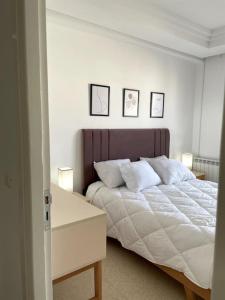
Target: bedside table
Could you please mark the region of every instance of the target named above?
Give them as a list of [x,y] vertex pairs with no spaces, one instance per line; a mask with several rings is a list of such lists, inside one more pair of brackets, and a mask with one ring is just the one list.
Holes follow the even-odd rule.
[[197,179],[204,180],[205,180],[205,173],[200,171],[192,170],[192,171],[195,175]]
[[84,201],[88,202],[87,198],[83,195],[77,192],[72,192],[72,195],[74,195],[74,199],[77,198],[82,199]]
[[106,213],[85,201],[85,197],[80,194],[68,192],[53,184],[51,188],[53,201],[52,206],[52,274],[53,284],[60,282],[89,269],[94,268],[95,291],[95,296],[90,299],[97,300],[102,300],[102,279],[101,262],[106,256]]

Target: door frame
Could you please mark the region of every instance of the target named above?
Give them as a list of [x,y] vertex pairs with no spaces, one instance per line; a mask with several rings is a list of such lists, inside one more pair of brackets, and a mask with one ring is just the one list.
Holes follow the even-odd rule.
[[[18,87],[19,98],[20,142],[20,158],[21,162],[20,167],[20,195],[23,200],[21,205],[22,227],[23,236],[22,241],[22,245],[23,253],[22,258],[23,264],[25,299],[46,300],[52,300],[52,295],[51,272],[50,267],[51,257],[45,243],[49,242],[50,236],[45,234],[44,221],[44,204],[43,200],[44,196],[44,190],[50,189],[49,146],[48,117],[47,73],[46,34],[46,29],[45,0],[15,0],[17,4],[17,34],[15,38],[17,42],[18,77],[19,81]],[[224,191],[220,191],[218,204],[219,210],[217,224],[216,253],[215,260],[213,299],[222,299],[224,289],[225,289],[224,281],[219,282],[221,278],[225,279],[223,264],[225,260],[224,250],[225,246],[225,238],[221,239],[222,234],[224,234],[224,210],[222,209],[224,206]],[[220,173],[220,189],[224,187],[225,177],[225,163],[222,163]],[[225,138],[223,133],[222,140],[221,162],[224,160]]]
[[217,216],[216,228],[215,245],[214,264],[213,279],[212,296],[212,300],[224,300],[225,296],[225,233],[225,175],[225,93],[224,96],[223,120],[221,139],[220,161],[220,165],[218,193]]
[[17,8],[16,11],[16,25],[17,31],[15,37],[17,44],[17,61],[19,107],[18,111],[20,126],[20,159],[21,197],[23,204],[21,207],[22,229],[23,235],[22,247],[23,253],[22,258],[25,296],[28,300],[32,299],[39,300],[52,300],[51,259],[51,230],[45,231],[45,215],[44,194],[46,190],[50,190],[50,169],[49,146],[48,96],[47,75],[47,55],[46,32],[46,7],[45,0],[15,0]]

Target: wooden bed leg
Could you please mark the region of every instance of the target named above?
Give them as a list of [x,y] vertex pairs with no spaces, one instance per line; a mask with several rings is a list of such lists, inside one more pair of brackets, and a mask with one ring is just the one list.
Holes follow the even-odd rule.
[[102,262],[100,261],[96,263],[94,269],[94,274],[95,290],[95,298],[93,299],[102,300]]
[[187,300],[197,300],[197,297],[195,293],[191,290],[185,286],[184,286],[186,297]]

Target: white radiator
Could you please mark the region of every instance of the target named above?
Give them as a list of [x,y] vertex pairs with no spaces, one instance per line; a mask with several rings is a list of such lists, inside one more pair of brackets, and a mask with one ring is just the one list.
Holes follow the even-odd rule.
[[218,182],[219,176],[219,167],[220,163],[219,160],[205,158],[199,157],[194,157],[193,162],[193,169],[202,172],[204,172],[206,177],[206,180],[215,181],[213,182]]

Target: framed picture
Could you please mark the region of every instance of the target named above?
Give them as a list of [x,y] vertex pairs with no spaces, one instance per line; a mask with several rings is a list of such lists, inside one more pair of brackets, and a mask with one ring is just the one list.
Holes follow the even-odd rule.
[[139,113],[139,90],[127,89],[123,89],[123,116],[126,117],[138,117]]
[[93,116],[109,116],[110,96],[110,86],[99,85],[95,84],[90,84],[90,115]]
[[150,113],[150,117],[153,118],[163,118],[164,114],[164,99],[165,95],[164,93],[152,92],[151,91],[151,96]]

